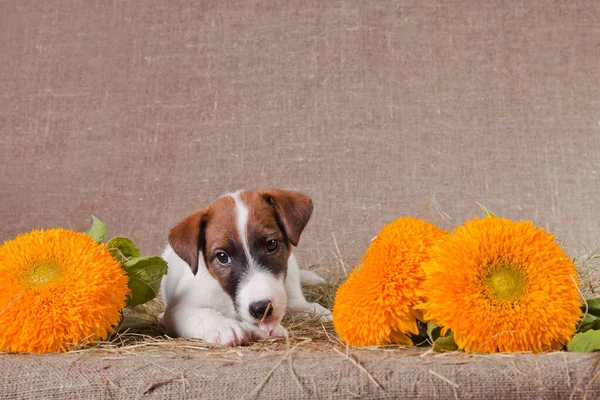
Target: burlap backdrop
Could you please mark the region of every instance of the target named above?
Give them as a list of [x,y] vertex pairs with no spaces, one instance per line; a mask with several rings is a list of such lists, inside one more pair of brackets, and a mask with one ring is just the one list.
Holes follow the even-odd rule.
[[354,263],[383,224],[405,214],[428,218],[425,203],[438,223],[447,229],[478,214],[476,200],[502,215],[517,219],[532,219],[562,238],[573,256],[600,244],[598,209],[600,162],[600,4],[597,0],[567,1],[374,1],[265,1],[28,1],[1,1],[0,5],[0,186],[2,190],[0,241],[35,227],[62,226],[85,230],[92,212],[107,222],[113,234],[130,234],[146,252],[160,252],[169,228],[186,214],[225,193],[240,188],[282,187],[306,192],[314,198],[315,214],[300,244],[302,264],[335,258],[329,227],[333,227],[344,260]]
[[[281,187],[303,191],[314,197],[315,214],[300,243],[301,264],[329,261],[337,256],[330,231],[335,232],[342,256],[350,265],[357,260],[382,225],[404,214],[429,218],[427,209],[442,227],[449,228],[479,213],[473,202],[480,201],[500,215],[533,221],[548,228],[563,240],[572,256],[600,244],[599,202],[600,192],[600,3],[596,0],[558,1],[253,1],[153,1],[0,0],[0,241],[37,227],[87,228],[91,212],[107,222],[112,234],[130,234],[147,254],[161,251],[169,227],[189,212],[237,188]],[[416,398],[599,398],[598,355],[558,354],[537,356],[419,356],[404,352],[352,352],[383,387],[379,389],[347,359],[334,352],[299,351],[293,361],[297,385],[286,361],[281,364],[259,394],[262,398],[317,397]],[[71,354],[64,356],[0,356],[0,398],[239,398],[258,386],[282,355],[254,355],[230,360],[199,358],[189,354]]]
[[600,395],[600,383],[597,378],[600,371],[600,359],[593,355],[581,355],[573,353],[554,353],[542,355],[451,356],[421,357],[414,351],[396,352],[363,351],[352,350],[349,354],[369,372],[370,377],[344,356],[332,351],[325,352],[307,351],[300,348],[293,352],[291,367],[285,354],[238,357],[235,353],[210,359],[191,350],[184,356],[174,353],[126,355],[81,355],[12,357],[0,358],[0,399],[16,397],[30,399],[169,399],[199,398],[208,399],[288,399],[292,398],[317,399],[462,399],[509,400],[516,399],[597,399]]

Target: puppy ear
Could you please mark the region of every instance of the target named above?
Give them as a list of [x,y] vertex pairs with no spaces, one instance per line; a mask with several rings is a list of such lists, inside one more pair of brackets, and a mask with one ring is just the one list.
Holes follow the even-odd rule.
[[198,257],[199,253],[204,247],[204,234],[205,226],[210,214],[209,208],[204,208],[190,215],[171,229],[169,236],[169,243],[177,255],[185,261],[190,267],[194,275],[198,272]]
[[301,234],[311,216],[313,209],[313,205],[311,199],[307,196],[301,193],[276,189],[271,189],[263,192],[262,194],[266,201],[273,207],[284,230],[291,244],[295,246],[297,245]]

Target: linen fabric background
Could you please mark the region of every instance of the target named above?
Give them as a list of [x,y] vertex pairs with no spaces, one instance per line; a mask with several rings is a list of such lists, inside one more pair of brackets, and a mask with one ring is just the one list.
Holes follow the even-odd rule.
[[245,1],[5,1],[0,1],[0,185],[2,189],[0,241],[35,228],[63,226],[85,231],[93,213],[109,225],[110,234],[130,235],[146,253],[159,253],[166,243],[168,230],[188,213],[235,189],[278,187],[302,191],[313,197],[315,213],[300,242],[301,264],[316,264],[338,257],[330,231],[334,232],[344,261],[354,264],[383,225],[403,215],[422,217],[447,229],[480,214],[476,200],[506,218],[530,219],[559,236],[572,256],[600,245],[599,201],[600,195],[600,3],[595,0],[565,1],[378,1]]
[[[315,212],[300,242],[299,257],[301,265],[327,264],[331,275],[342,272],[332,261],[341,256],[348,267],[355,263],[382,226],[403,215],[422,217],[448,229],[479,214],[477,200],[504,217],[532,220],[559,236],[572,257],[600,245],[600,157],[600,3],[596,0],[552,1],[495,0],[303,1],[162,1],[0,0],[0,242],[35,228],[65,227],[86,230],[92,213],[108,224],[110,235],[129,235],[146,254],[159,253],[166,243],[169,228],[189,213],[238,188],[278,187],[302,191],[313,197]],[[556,353],[510,357],[457,355],[424,357],[419,350],[389,351],[349,350],[352,361],[333,351],[300,347],[289,362],[282,362],[282,354],[231,353],[231,361],[199,357],[194,351],[158,350],[147,356],[74,353],[62,355],[4,355],[0,357],[0,398],[238,398],[249,395],[273,372],[258,398],[482,398],[599,398],[598,358],[595,354]],[[382,387],[377,387],[353,362],[360,363]]]
[[[557,352],[538,355],[524,354],[514,357],[503,355],[472,356],[464,354],[421,358],[418,350],[388,351],[351,350],[351,355],[357,359],[378,383],[378,388],[369,378],[347,359],[334,351],[322,352],[300,348],[294,353],[293,368],[297,381],[293,379],[287,362],[272,371],[281,358],[281,354],[247,354],[242,361],[234,357],[222,359],[196,358],[193,351],[186,355],[166,351],[161,357],[136,355],[122,356],[100,354],[94,356],[69,353],[58,355],[38,355],[0,358],[0,399],[107,399],[114,400],[145,399],[329,399],[398,399],[409,398],[428,400],[451,399],[484,399],[495,400],[532,399],[596,399],[600,393],[600,383],[591,379],[600,369],[595,354],[562,353]],[[271,378],[255,396],[253,392],[271,371]]]

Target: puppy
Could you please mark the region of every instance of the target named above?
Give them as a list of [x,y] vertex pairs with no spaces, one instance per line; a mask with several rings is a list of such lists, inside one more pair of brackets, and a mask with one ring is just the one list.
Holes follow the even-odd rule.
[[316,285],[325,281],[313,272],[300,269],[292,251],[311,215],[313,207],[310,198],[300,193],[273,189],[262,191],[239,191],[222,197],[210,205],[188,216],[170,231],[169,243],[162,256],[168,263],[168,274],[162,279],[161,290],[166,307],[163,320],[168,335],[176,337],[198,338],[210,343],[218,343],[232,346],[245,344],[252,340],[273,336],[284,336],[285,330],[280,323],[287,310],[317,317],[324,321],[331,321],[331,312],[317,303],[308,303],[302,294],[301,283]]

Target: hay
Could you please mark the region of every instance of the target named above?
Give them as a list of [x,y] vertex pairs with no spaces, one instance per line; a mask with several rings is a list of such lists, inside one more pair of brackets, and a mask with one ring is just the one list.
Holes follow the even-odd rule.
[[584,297],[588,298],[600,296],[600,247],[584,255],[579,257],[574,260],[575,265],[576,265],[580,280],[580,289]]
[[[226,359],[233,362],[240,361],[247,355],[271,354],[290,351],[290,349],[301,344],[303,349],[322,350],[332,349],[336,346],[346,346],[336,336],[332,322],[322,322],[315,318],[307,318],[303,315],[288,313],[281,323],[288,330],[288,337],[273,337],[251,343],[247,346],[233,348],[220,345],[205,343],[201,340],[174,338],[167,336],[157,316],[164,311],[164,305],[159,297],[143,305],[133,308],[124,310],[123,319],[115,334],[111,335],[106,341],[99,341],[79,347],[71,352],[78,353],[98,352],[111,354],[115,356],[158,352],[162,353],[168,352],[188,357]],[[302,288],[306,298],[309,302],[317,302],[331,310],[337,288],[341,282],[336,281],[316,286],[309,286]]]
[[[158,298],[146,304],[124,311],[124,318],[117,332],[104,341],[95,342],[76,349],[71,352],[98,352],[107,353],[117,356],[121,355],[159,353],[169,352],[187,357],[224,359],[230,362],[240,362],[249,355],[260,356],[267,354],[286,354],[293,348],[301,344],[303,349],[323,351],[347,347],[337,336],[331,322],[321,322],[316,318],[308,319],[303,315],[287,314],[281,323],[288,331],[288,338],[269,338],[240,347],[234,348],[205,343],[201,340],[173,338],[167,336],[157,317],[165,309],[162,300]],[[580,275],[582,293],[587,297],[600,296],[600,248],[574,260]],[[330,282],[321,285],[304,287],[303,291],[308,301],[318,303],[332,310],[336,291],[345,277],[339,275]],[[366,348],[366,350],[383,351],[406,349],[408,346],[393,344]],[[416,341],[418,345],[429,345],[424,326],[420,326],[422,342]],[[326,269],[332,265],[321,264],[310,268],[319,271]],[[419,349],[423,356],[432,354],[431,348]]]

